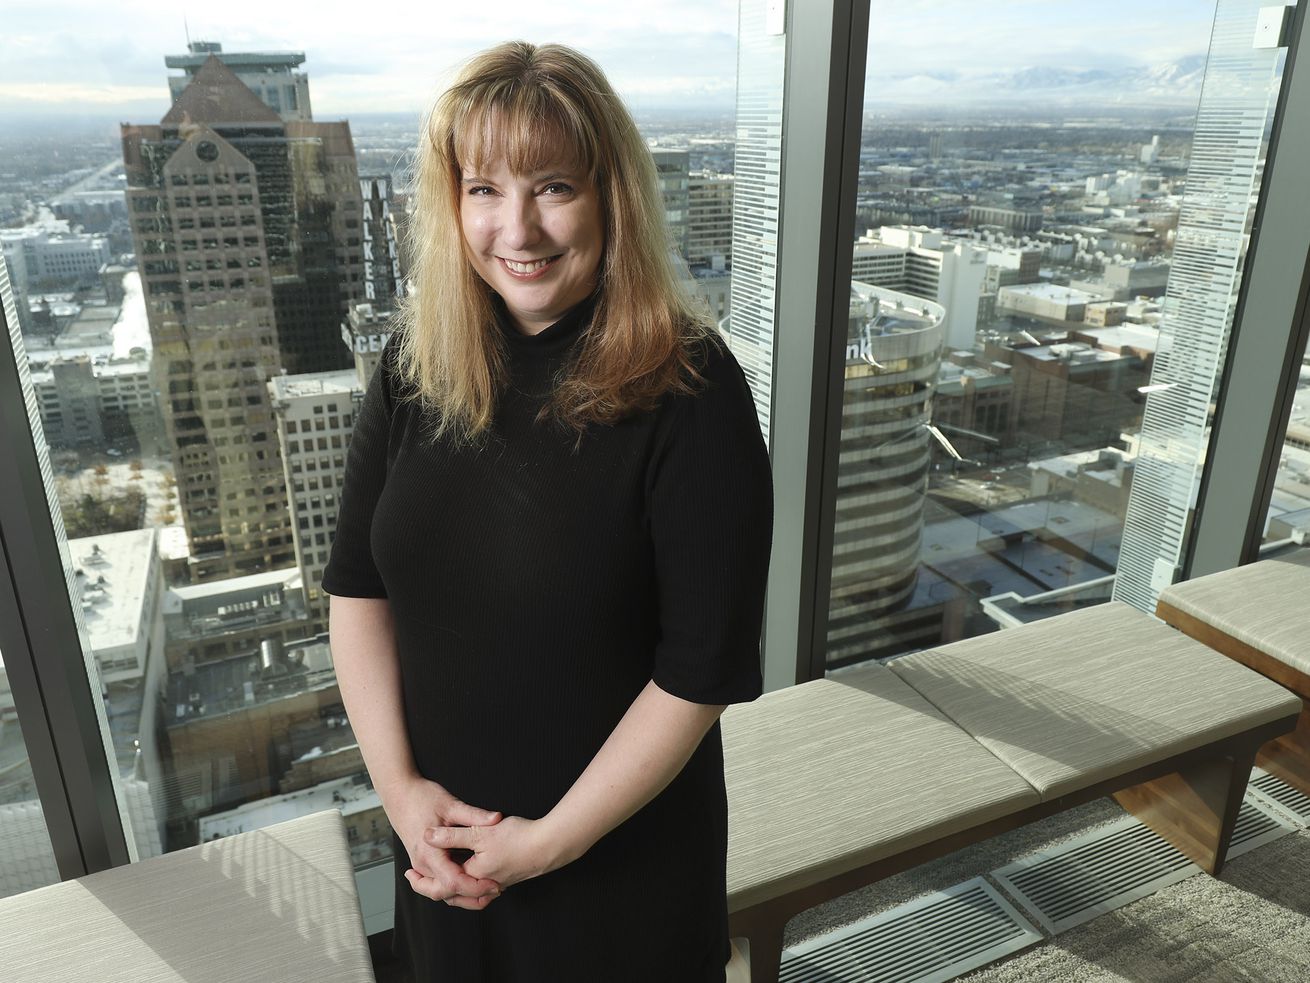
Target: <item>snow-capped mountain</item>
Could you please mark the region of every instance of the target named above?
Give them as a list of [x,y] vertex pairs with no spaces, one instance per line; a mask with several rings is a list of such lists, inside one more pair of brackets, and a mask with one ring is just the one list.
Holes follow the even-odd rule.
[[871,74],[866,81],[866,105],[958,102],[974,104],[1001,103],[1040,103],[1072,108],[1110,103],[1119,106],[1196,106],[1205,72],[1206,55],[1198,54],[1165,64],[1112,68],[1077,69],[1054,66],[1027,66],[987,73],[963,73],[947,69],[923,73],[888,75]]

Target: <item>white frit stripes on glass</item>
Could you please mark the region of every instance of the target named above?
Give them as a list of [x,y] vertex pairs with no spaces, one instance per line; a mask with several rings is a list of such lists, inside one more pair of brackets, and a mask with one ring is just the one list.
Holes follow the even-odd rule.
[[1253,47],[1258,14],[1268,0],[1219,0],[1197,118],[1159,338],[1141,429],[1141,444],[1128,505],[1113,597],[1152,613],[1159,592],[1174,580],[1198,486],[1209,411],[1222,369],[1237,302],[1241,275],[1263,162],[1264,140],[1279,86],[1279,49]]
[[769,33],[765,0],[742,0],[740,5],[732,243],[733,275],[728,325],[729,345],[749,382],[765,442],[769,440],[777,274],[786,35]]

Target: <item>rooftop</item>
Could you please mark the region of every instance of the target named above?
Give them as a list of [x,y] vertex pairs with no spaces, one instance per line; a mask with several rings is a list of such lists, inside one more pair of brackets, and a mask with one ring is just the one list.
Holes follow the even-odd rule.
[[352,369],[325,372],[275,376],[270,380],[269,385],[275,400],[281,400],[330,395],[348,395],[361,389],[356,371]]
[[168,592],[177,599],[166,605],[166,611],[177,610],[182,606],[178,602],[217,598],[257,588],[290,586],[299,580],[299,568],[292,567],[279,570],[272,570],[240,577],[229,578],[198,584],[175,586]]
[[1155,352],[1159,342],[1159,328],[1144,325],[1124,324],[1110,327],[1087,327],[1078,329],[1078,334],[1094,338],[1097,346],[1107,350],[1118,350],[1127,348]]
[[69,549],[76,581],[80,589],[82,614],[88,631],[90,644],[97,652],[135,644],[143,625],[143,609],[149,602],[147,592],[150,567],[156,560],[156,529],[144,529],[69,540]]
[[312,641],[284,651],[276,645],[170,672],[166,684],[165,702],[172,709],[164,715],[167,726],[183,725],[196,720],[259,706],[335,686],[336,678],[326,641]]
[[1070,287],[1044,283],[1005,285],[998,289],[998,294],[1020,295],[1064,303],[1092,303],[1099,299],[1097,295]]
[[202,843],[217,838],[257,829],[324,810],[336,808],[345,816],[381,807],[380,797],[366,781],[366,776],[361,775],[328,781],[312,787],[260,800],[202,818],[199,827],[199,839]]

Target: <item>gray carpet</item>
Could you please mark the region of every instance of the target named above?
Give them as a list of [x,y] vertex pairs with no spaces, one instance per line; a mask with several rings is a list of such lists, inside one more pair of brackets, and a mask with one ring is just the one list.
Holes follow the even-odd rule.
[[[1310,831],[1301,831],[1265,845],[1229,862],[1219,880],[1201,874],[1070,930],[1031,949],[959,978],[962,983],[1227,983],[1305,983],[1310,980]],[[1112,800],[1106,799],[974,846],[807,912],[788,925],[787,945],[985,873],[1125,815]]]

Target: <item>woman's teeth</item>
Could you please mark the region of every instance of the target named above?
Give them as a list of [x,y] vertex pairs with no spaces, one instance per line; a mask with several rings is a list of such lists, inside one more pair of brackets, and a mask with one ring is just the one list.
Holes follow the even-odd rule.
[[522,263],[506,259],[503,260],[508,267],[514,272],[523,274],[535,272],[553,261],[557,257],[550,257],[543,259],[527,263]]

